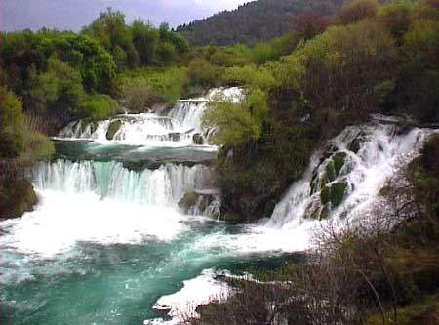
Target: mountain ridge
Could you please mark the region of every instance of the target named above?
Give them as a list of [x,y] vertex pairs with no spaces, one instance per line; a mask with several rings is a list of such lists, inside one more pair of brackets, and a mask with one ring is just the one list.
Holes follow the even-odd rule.
[[332,17],[337,13],[339,9],[346,1],[341,0],[258,0],[244,4],[232,11],[223,11],[211,17],[201,20],[196,20],[188,24],[184,24],[177,27],[176,31],[188,40],[193,46],[216,45],[224,46],[239,43],[251,45],[260,41],[266,41],[286,33],[296,28],[301,16],[308,15],[313,15],[323,17]]

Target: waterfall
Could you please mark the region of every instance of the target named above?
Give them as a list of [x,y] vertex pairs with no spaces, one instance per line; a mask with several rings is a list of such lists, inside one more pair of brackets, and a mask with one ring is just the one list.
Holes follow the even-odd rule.
[[190,167],[174,164],[163,165],[157,170],[132,171],[124,168],[122,163],[113,161],[109,162],[84,161],[78,162],[72,162],[64,160],[59,160],[53,163],[41,163],[33,169],[34,183],[38,190],[53,190],[66,193],[95,193],[102,199],[110,199],[118,201],[161,206],[175,206],[186,191],[202,190],[208,186],[211,172],[210,168],[202,165],[197,165]]
[[323,220],[333,218],[354,218],[360,215],[364,215],[379,198],[379,191],[390,178],[394,177],[397,171],[408,164],[418,153],[425,140],[432,132],[431,130],[415,128],[406,133],[399,127],[394,125],[386,125],[370,123],[360,126],[352,126],[348,127],[329,143],[326,149],[315,153],[312,158],[309,166],[302,179],[292,185],[290,189],[281,202],[276,206],[268,225],[274,227],[291,227],[299,224],[305,220]]
[[61,139],[96,141],[100,142],[115,141],[131,144],[140,145],[155,145],[159,146],[166,145],[170,146],[175,145],[182,146],[208,144],[211,142],[213,131],[202,126],[202,117],[210,102],[216,100],[238,102],[244,100],[244,93],[243,89],[236,87],[231,88],[219,88],[211,90],[204,98],[191,99],[178,101],[166,116],[153,113],[129,114],[119,115],[106,120],[97,122],[81,120],[72,122],[62,129],[59,135]]

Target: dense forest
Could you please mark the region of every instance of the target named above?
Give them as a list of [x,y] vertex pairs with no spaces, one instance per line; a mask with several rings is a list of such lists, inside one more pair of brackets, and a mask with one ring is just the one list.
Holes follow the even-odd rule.
[[[397,1],[381,5],[375,0],[355,0],[342,6],[344,1],[291,1],[261,0],[244,6],[235,12],[220,14],[210,19],[180,27],[177,34],[164,23],[158,29],[142,20],[127,24],[122,13],[109,10],[79,33],[44,30],[1,33],[0,120],[0,215],[14,216],[31,209],[37,198],[25,176],[25,168],[53,154],[53,146],[44,135],[54,135],[67,123],[76,119],[99,120],[122,111],[122,107],[138,112],[146,111],[158,103],[169,106],[179,98],[201,94],[210,87],[237,85],[246,88],[248,95],[243,103],[213,103],[204,117],[206,125],[220,128],[215,142],[222,145],[215,165],[222,194],[221,219],[233,223],[252,222],[271,215],[274,207],[291,184],[302,176],[314,149],[340,132],[345,126],[363,123],[374,113],[404,115],[406,126],[439,123],[439,0]],[[230,315],[230,324],[244,324],[244,320],[255,318],[254,324],[280,314],[301,324],[332,323],[381,323],[381,319],[396,321],[397,309],[407,313],[407,321],[433,307],[437,318],[437,245],[439,218],[437,201],[439,148],[437,137],[433,137],[425,146],[421,154],[401,176],[410,184],[406,189],[391,186],[383,192],[384,196],[404,196],[407,189],[414,201],[412,218],[389,233],[367,234],[359,228],[335,238],[330,230],[317,248],[315,263],[279,270],[274,276],[277,280],[283,277],[295,285],[277,287],[237,282],[243,291],[229,303],[204,310],[205,324],[219,324],[218,315]],[[266,307],[277,302],[275,314],[268,315]],[[419,309],[406,311],[406,307],[419,305]],[[416,268],[418,257],[426,263]],[[291,301],[291,289],[298,300]],[[251,299],[255,304],[245,305]]]
[[217,45],[223,46],[239,43],[250,45],[263,41],[267,41],[271,39],[282,35],[293,30],[300,30],[307,27],[305,22],[310,21],[316,22],[319,28],[323,28],[331,21],[345,1],[343,0],[318,1],[296,0],[261,0],[247,3],[241,6],[237,10],[222,12],[212,17],[203,20],[199,20],[180,26],[175,30],[188,40],[192,46]]

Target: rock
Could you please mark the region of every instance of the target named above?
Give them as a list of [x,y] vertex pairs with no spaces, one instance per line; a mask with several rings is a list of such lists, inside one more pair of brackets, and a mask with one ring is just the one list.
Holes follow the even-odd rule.
[[22,216],[26,212],[32,211],[34,206],[38,203],[38,198],[35,192],[31,183],[26,180],[15,180],[13,181],[7,182],[7,184],[0,183],[0,219],[18,218]]
[[194,134],[192,138],[194,144],[202,145],[204,144],[204,140],[202,136],[203,135],[196,133],[198,134]]
[[326,169],[326,177],[328,182],[332,182],[335,181],[336,177],[338,176],[338,172],[336,170],[335,166],[334,161],[330,161],[327,166]]
[[361,143],[360,139],[356,138],[349,144],[348,149],[356,154],[358,153],[358,152],[361,148]]
[[347,154],[344,152],[339,152],[334,155],[333,160],[335,171],[337,178],[340,174],[340,171],[343,166],[344,166]]
[[339,206],[345,197],[347,185],[345,182],[337,182],[326,186],[322,189],[320,195],[321,203],[322,205],[326,205],[331,202],[331,208],[335,208]]
[[106,135],[106,139],[109,141],[113,140],[115,135],[119,130],[122,125],[122,121],[120,120],[113,120],[115,121],[111,121],[107,130]]
[[191,209],[190,208],[194,207],[197,203],[199,195],[195,192],[187,192],[189,193],[185,193],[183,197],[179,202],[179,207],[185,212],[189,211]]
[[321,191],[320,196],[322,206],[323,205],[325,205],[331,202],[331,187],[329,186],[325,186]]
[[180,142],[181,140],[181,134],[179,133],[169,133],[169,137],[170,141],[175,142]]
[[237,224],[241,223],[246,219],[242,216],[238,214],[234,213],[227,213],[223,215],[221,215],[220,220],[232,224]]
[[172,307],[168,305],[155,305],[154,307],[153,305],[153,310],[158,313],[166,315],[171,311]]
[[188,214],[204,214],[208,208],[213,202],[215,198],[214,194],[206,193],[191,192],[187,192],[179,202],[179,206],[183,213]]
[[347,186],[347,184],[343,182],[336,182],[338,183],[333,183],[331,186],[331,198],[332,208],[335,208],[339,206],[343,200],[344,199]]

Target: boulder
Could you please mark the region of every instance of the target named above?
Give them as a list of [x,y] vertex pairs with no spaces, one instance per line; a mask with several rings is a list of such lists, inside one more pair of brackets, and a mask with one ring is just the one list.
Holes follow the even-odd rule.
[[107,130],[106,134],[106,138],[109,142],[110,141],[114,139],[114,137],[121,127],[122,125],[122,121],[120,120],[113,120],[115,121],[111,121]]
[[181,134],[179,133],[169,133],[169,137],[170,141],[175,142],[180,142],[181,140]]
[[194,134],[192,138],[194,144],[202,145],[204,144],[204,140],[202,135],[198,133],[196,134]]
[[204,214],[210,205],[214,202],[215,198],[215,194],[205,193],[201,193],[193,191],[194,192],[187,192],[179,202],[179,206],[182,212],[186,214]]

